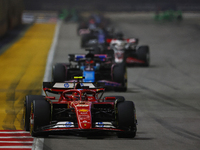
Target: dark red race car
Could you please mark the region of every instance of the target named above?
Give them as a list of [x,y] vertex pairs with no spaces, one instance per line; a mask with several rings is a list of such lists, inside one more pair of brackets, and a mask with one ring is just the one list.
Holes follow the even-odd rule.
[[[118,137],[128,137],[132,138],[135,137],[137,129],[136,125],[137,125],[135,105],[132,101],[126,101],[123,96],[107,96],[102,98],[104,92],[104,88],[96,88],[96,85],[93,83],[63,83],[43,82],[43,89],[46,95],[46,96],[38,95],[28,95],[25,97],[24,112],[24,120],[25,130],[30,132],[32,136],[46,136],[52,134],[63,134],[74,133],[79,134],[83,133],[88,134],[105,131],[110,132],[117,132]],[[53,96],[47,96],[50,93],[59,95],[57,98]]]

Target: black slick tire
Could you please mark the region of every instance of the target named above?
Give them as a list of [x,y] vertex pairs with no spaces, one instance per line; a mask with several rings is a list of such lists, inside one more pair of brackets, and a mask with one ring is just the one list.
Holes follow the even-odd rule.
[[113,78],[114,82],[121,83],[121,87],[118,87],[114,88],[115,91],[124,92],[127,90],[127,71],[125,63],[119,63],[121,64],[117,64],[114,66],[113,73]]
[[40,95],[27,95],[26,97],[25,95],[24,108],[24,113],[23,111],[24,115],[24,127],[26,131],[30,131],[30,118],[31,108],[31,104],[33,101],[34,100],[39,100],[37,99],[44,100],[44,96]]
[[30,119],[34,119],[32,121],[31,127],[32,125],[31,131],[31,135],[35,137],[40,136],[47,136],[47,134],[41,133],[43,132],[39,129],[42,127],[46,125],[49,125],[50,124],[51,112],[51,108],[49,102],[48,102],[45,100],[34,100],[32,104],[31,117],[34,117]]
[[135,137],[137,129],[136,126],[135,109],[134,103],[131,101],[123,101],[125,102],[118,103],[117,106],[117,117],[118,125],[119,129],[121,129],[125,131],[118,132],[117,135],[119,138],[131,138]]
[[53,67],[52,72],[52,78],[53,82],[61,82],[65,81],[66,75],[66,70],[64,65],[59,63],[57,65],[56,63]]
[[144,61],[144,64],[141,64],[141,66],[148,67],[150,64],[150,55],[149,46],[140,46],[137,51],[137,55],[138,59]]

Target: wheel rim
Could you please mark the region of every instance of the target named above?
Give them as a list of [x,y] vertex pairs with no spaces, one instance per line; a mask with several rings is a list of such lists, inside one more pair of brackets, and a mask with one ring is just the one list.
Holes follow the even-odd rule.
[[34,119],[33,106],[33,102],[31,105],[31,109],[30,122],[30,132],[32,136],[34,125]]

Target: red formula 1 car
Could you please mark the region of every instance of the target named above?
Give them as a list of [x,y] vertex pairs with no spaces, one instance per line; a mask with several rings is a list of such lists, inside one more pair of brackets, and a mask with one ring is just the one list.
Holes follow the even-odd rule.
[[25,127],[26,131],[30,131],[32,136],[46,136],[52,134],[85,133],[85,134],[102,131],[113,132],[117,132],[118,137],[135,137],[137,129],[136,124],[137,124],[136,115],[135,104],[131,101],[125,101],[125,98],[122,96],[107,96],[102,98],[104,92],[104,88],[96,88],[94,83],[63,83],[43,82],[43,89],[46,95],[49,93],[58,94],[58,98],[56,101],[56,98],[51,96],[33,95],[27,95],[25,99],[24,119]]

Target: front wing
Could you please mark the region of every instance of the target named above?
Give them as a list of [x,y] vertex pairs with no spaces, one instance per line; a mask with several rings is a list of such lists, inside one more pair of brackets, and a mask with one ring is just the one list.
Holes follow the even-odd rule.
[[41,133],[54,134],[58,134],[71,132],[86,133],[97,132],[101,131],[110,132],[121,132],[125,130],[122,130],[115,127],[109,122],[97,122],[95,123],[95,127],[91,127],[90,129],[83,129],[76,127],[75,128],[72,122],[65,121],[67,122],[58,122],[58,123],[45,126],[41,127],[35,131],[33,132],[37,133]]

